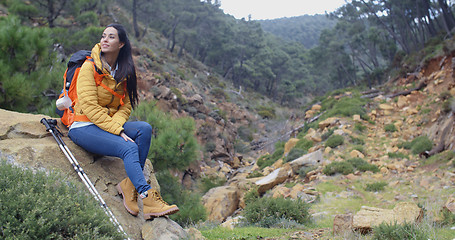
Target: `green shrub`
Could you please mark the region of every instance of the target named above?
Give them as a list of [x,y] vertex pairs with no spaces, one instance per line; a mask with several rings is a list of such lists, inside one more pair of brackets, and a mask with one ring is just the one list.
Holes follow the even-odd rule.
[[291,150],[288,154],[283,160],[283,162],[289,162],[294,160],[302,156],[307,153],[307,150],[302,149],[293,147]]
[[397,130],[396,126],[393,124],[389,124],[384,126],[384,130],[387,132],[396,132]]
[[181,225],[186,226],[197,223],[201,221],[206,221],[207,213],[205,208],[202,204],[201,196],[196,192],[183,189],[181,184],[179,182],[178,178],[174,177],[168,170],[164,170],[156,173],[156,178],[160,185],[160,191],[162,196],[164,200],[170,204],[176,204],[180,210],[175,214],[170,215],[170,218],[175,221]]
[[360,158],[352,158],[347,160],[348,163],[352,164],[353,167],[358,170],[363,172],[367,171],[378,172],[379,170],[377,166],[369,163],[364,160]]
[[205,151],[207,152],[211,152],[215,150],[216,148],[216,144],[213,142],[207,142],[205,145]]
[[401,158],[401,159],[409,157],[405,154],[400,152],[394,152],[396,153],[390,152],[388,154],[389,158]]
[[257,162],[257,165],[262,169],[266,167],[271,165],[282,157],[284,153],[284,148],[285,142],[280,141],[275,144],[275,152],[270,155],[264,155],[259,158]]
[[385,186],[389,185],[385,182],[380,181],[382,182],[377,182],[369,184],[367,184],[365,190],[367,191],[374,192],[383,191],[385,187]]
[[184,97],[182,92],[180,91],[181,90],[175,87],[171,87],[170,89],[172,93],[176,96],[178,101],[183,105],[188,103],[188,102],[185,97]]
[[428,240],[429,238],[427,233],[420,229],[414,224],[407,223],[403,224],[389,224],[383,223],[373,229],[373,240],[400,240],[404,239],[423,240]]
[[260,197],[258,192],[258,188],[257,186],[253,186],[250,190],[245,193],[244,198],[245,204],[248,205],[251,203],[255,202]]
[[366,130],[366,126],[365,126],[361,123],[355,123],[354,128],[356,130],[360,132],[362,132]]
[[411,152],[414,154],[419,154],[425,151],[427,151],[431,150],[433,146],[433,142],[425,135],[424,136],[420,136],[415,138],[411,143]]
[[301,139],[304,138],[310,128],[315,129],[313,130],[317,130],[319,128],[318,125],[320,121],[316,121],[309,123],[305,124],[303,128],[302,128],[297,136],[297,138]]
[[399,148],[409,149],[407,150],[411,149],[412,145],[412,143],[410,142],[402,142],[397,145]]
[[334,128],[329,129],[328,131],[321,135],[322,142],[323,141],[324,141],[328,139],[330,137],[331,137],[334,132]]
[[455,224],[455,214],[451,212],[447,209],[443,208],[441,211],[442,215],[442,218],[441,225],[445,226],[449,226]]
[[299,140],[296,144],[294,148],[296,148],[308,151],[312,146],[313,148],[314,143],[313,141],[303,138]]
[[333,175],[337,173],[342,173],[340,174],[346,175],[354,172],[354,166],[350,163],[346,161],[342,161],[340,162],[333,162],[329,164],[324,167],[323,172],[326,175]]
[[371,124],[375,124],[375,122],[371,120],[370,116],[366,113],[365,113],[361,115],[360,114],[361,119],[366,121],[370,123]]
[[178,68],[175,70],[177,74],[180,78],[180,79],[185,80],[187,79],[185,72],[185,69],[179,68]]
[[423,114],[427,114],[431,112],[431,109],[429,108],[425,108],[423,109],[422,109],[420,113],[423,115]]
[[220,99],[227,100],[225,101],[230,101],[230,97],[225,93],[223,89],[219,88],[215,88],[211,90],[211,94],[217,98]]
[[256,225],[262,227],[272,227],[280,224],[283,220],[294,221],[297,223],[302,224],[308,223],[310,220],[309,209],[309,205],[302,200],[299,199],[295,200],[289,199],[285,199],[281,197],[277,198],[261,197],[263,198],[255,198],[255,200],[246,202],[246,206],[244,210],[244,216],[248,224]]
[[354,137],[352,136],[350,136],[350,137],[352,144],[360,145],[364,145],[365,143],[365,141],[363,139]]
[[265,154],[267,155],[262,155],[262,156],[258,158],[257,163],[257,164],[260,168],[261,169],[262,169],[273,164],[275,162],[272,158],[270,154]]
[[417,137],[411,141],[409,142],[403,142],[399,144],[398,143],[398,147],[406,149],[410,149],[413,154],[419,154],[425,151],[427,151],[431,150],[433,146],[433,143],[426,135]]
[[365,153],[364,146],[362,145],[355,145],[351,148],[354,150],[356,150],[362,153]]
[[263,111],[258,111],[258,116],[259,114],[262,118],[267,119],[272,119],[276,116],[274,114],[268,111],[262,110]]
[[223,186],[226,182],[226,180],[227,179],[218,177],[212,176],[208,177],[201,177],[199,181],[199,188],[203,194],[204,193],[208,192],[211,189],[219,186]]
[[344,97],[335,102],[332,103],[331,108],[330,106],[323,103],[321,107],[327,107],[327,117],[338,116],[342,116],[349,117],[355,115],[361,115],[359,116],[365,115],[365,110],[363,106],[368,102],[368,100],[363,98],[360,98],[360,96],[355,96],[351,97]]
[[256,170],[257,171],[254,171],[247,176],[247,178],[255,178],[264,176],[261,172]]
[[312,171],[317,169],[317,167],[315,166],[303,166],[305,167],[301,167],[298,171],[298,174],[300,178],[305,178],[308,173]]
[[262,118],[265,118],[272,119],[276,117],[275,110],[273,107],[260,106],[256,109],[258,113]]
[[195,135],[195,126],[194,119],[188,117],[178,118],[174,118],[170,115],[161,111],[152,103],[140,103],[133,112],[132,116],[140,120],[149,122],[156,133],[156,137],[152,138],[148,159],[151,159],[154,166],[157,171],[171,168],[176,169],[184,169],[188,167],[190,163],[197,159],[197,151],[199,147]]
[[1,228],[0,239],[125,239],[111,222],[98,203],[79,182],[73,182],[54,173],[47,174],[40,171],[25,170],[0,161],[0,224]]
[[325,145],[329,147],[334,148],[343,144],[344,143],[344,139],[343,136],[339,135],[331,135],[326,141]]

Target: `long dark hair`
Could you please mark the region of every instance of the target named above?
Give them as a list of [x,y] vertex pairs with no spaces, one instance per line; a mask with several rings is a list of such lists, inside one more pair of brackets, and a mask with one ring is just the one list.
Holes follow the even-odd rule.
[[137,86],[137,79],[135,66],[132,57],[132,50],[130,42],[127,34],[125,28],[121,25],[116,23],[112,23],[105,28],[112,27],[117,30],[120,42],[124,43],[124,46],[120,50],[117,60],[118,65],[118,69],[115,75],[116,82],[118,82],[126,78],[127,90],[130,100],[131,104],[134,109],[138,101]]

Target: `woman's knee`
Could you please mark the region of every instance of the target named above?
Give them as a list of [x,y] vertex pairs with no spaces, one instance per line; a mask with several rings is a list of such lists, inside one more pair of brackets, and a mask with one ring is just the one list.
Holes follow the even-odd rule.
[[152,127],[149,123],[142,121],[138,121],[136,122],[135,123],[135,127],[141,134],[151,136],[152,132]]
[[143,121],[139,121],[139,125],[142,131],[149,132],[151,133],[152,131],[152,126],[148,123]]

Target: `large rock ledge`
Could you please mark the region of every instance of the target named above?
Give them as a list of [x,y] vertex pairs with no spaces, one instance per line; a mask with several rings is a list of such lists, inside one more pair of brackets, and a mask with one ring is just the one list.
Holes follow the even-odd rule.
[[[44,125],[39,122],[43,118],[48,118],[50,116],[19,113],[0,109],[0,159],[6,160],[9,163],[25,168],[37,169],[47,171],[56,171],[77,181],[81,181],[78,176],[50,133],[46,132]],[[122,160],[114,157],[102,157],[95,160],[94,156],[73,143],[67,136],[67,129],[59,122],[59,127],[64,135],[63,139],[66,144],[99,192],[122,226],[132,239],[179,239],[183,236],[188,239],[194,239],[184,229],[170,219],[166,218],[166,221],[144,221],[142,215],[142,210],[137,218],[126,212],[122,204],[122,200],[117,194],[114,186],[126,176]],[[150,182],[155,188],[159,189],[151,163],[147,161],[144,173]],[[169,229],[165,233],[163,229]],[[144,231],[148,233],[143,236]]]

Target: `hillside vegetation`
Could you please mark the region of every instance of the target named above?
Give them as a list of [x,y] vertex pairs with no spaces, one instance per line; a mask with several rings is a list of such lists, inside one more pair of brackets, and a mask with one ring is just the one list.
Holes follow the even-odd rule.
[[[310,49],[318,45],[320,35],[323,30],[328,30],[333,28],[336,24],[336,20],[330,19],[324,15],[305,15],[303,16],[293,17],[268,20],[260,20],[259,22],[265,32],[269,32],[285,40],[296,42],[300,43],[308,49]],[[287,42],[282,44],[288,44]]]

